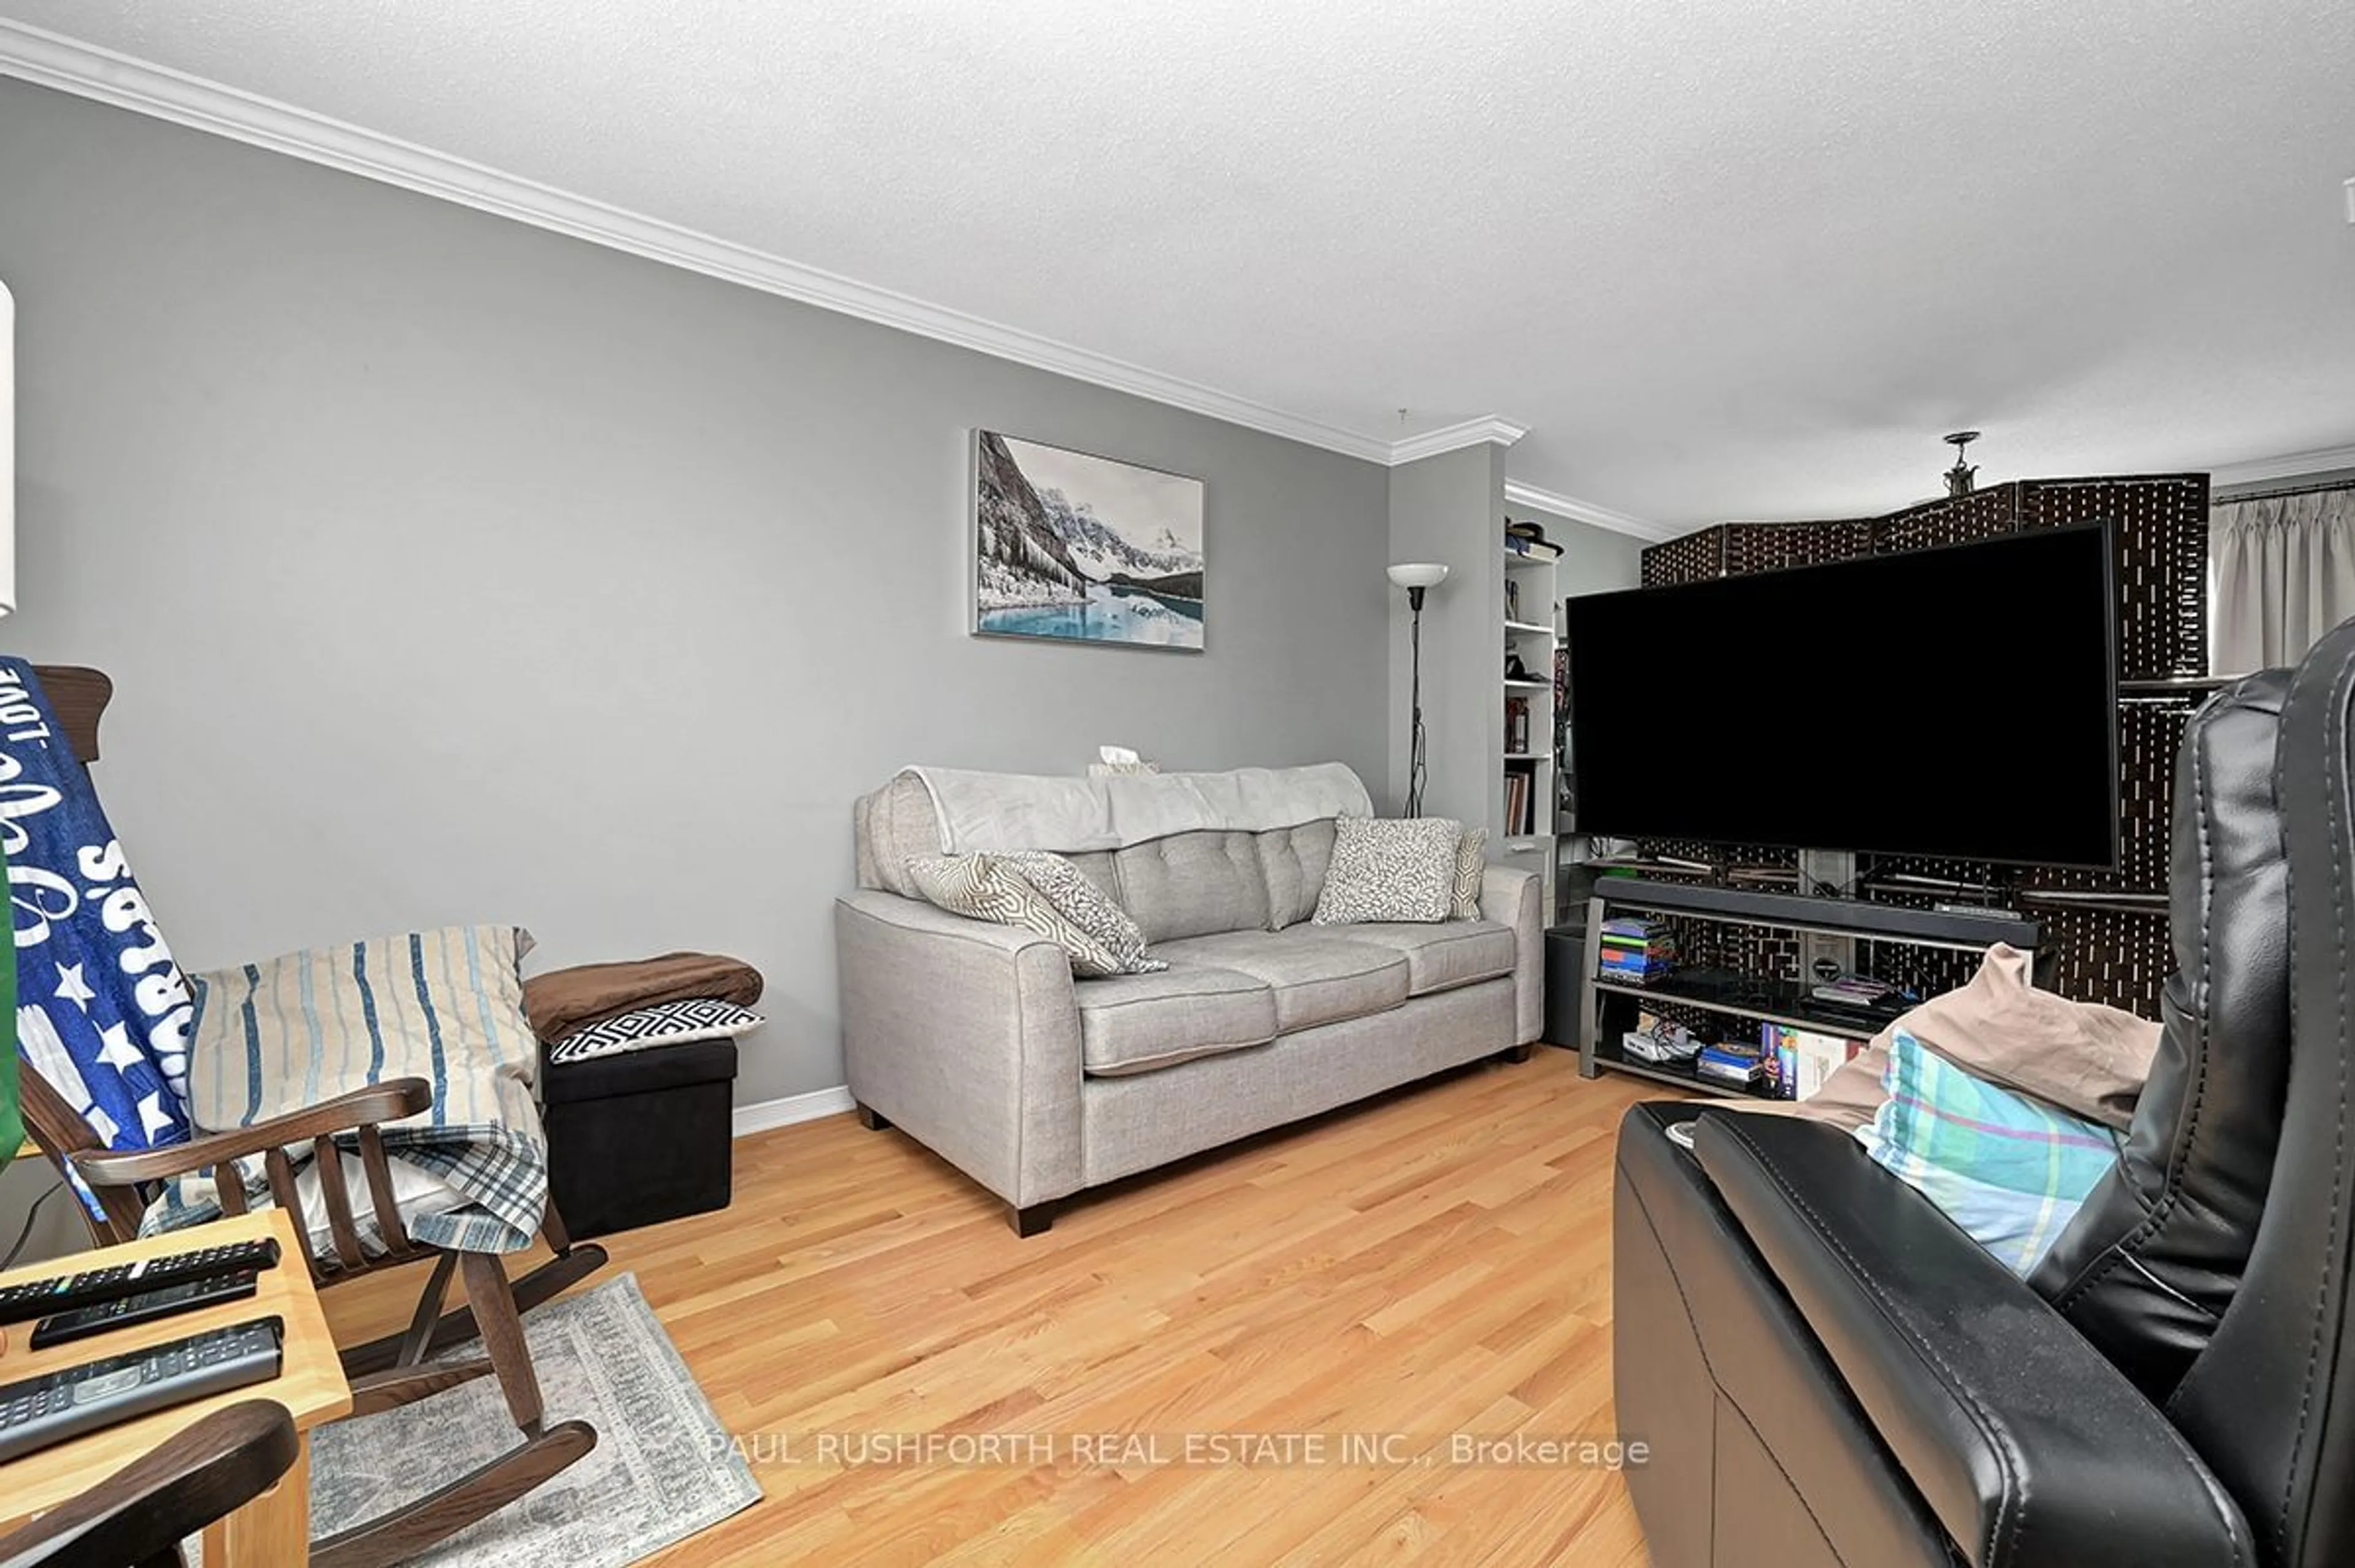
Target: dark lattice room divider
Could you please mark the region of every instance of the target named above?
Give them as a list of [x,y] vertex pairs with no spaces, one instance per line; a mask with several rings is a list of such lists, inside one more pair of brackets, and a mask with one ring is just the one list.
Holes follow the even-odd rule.
[[[2163,684],[2207,676],[2207,475],[2022,480],[1870,518],[1803,523],[1719,525],[1644,550],[1642,583],[1656,586],[1945,545],[2083,522],[2111,523],[2117,588],[2121,859],[2115,873],[2057,868],[2008,868],[2024,912],[2043,923],[2051,986],[2076,999],[2104,1001],[2156,1019],[2159,992],[2171,965],[2164,906],[2172,764],[2186,722],[2206,690],[2164,690]],[[1697,926],[1678,935],[1702,947],[1684,960],[1796,977],[1799,945],[1788,933],[1756,928]],[[1974,966],[1967,955],[1860,943],[1858,966],[1932,993],[1963,983]],[[1796,869],[1790,849],[1646,839],[1645,850],[1725,866]],[[1960,884],[1984,881],[1987,867],[1920,857],[1862,857],[1865,878],[1902,873]],[[1927,905],[1936,893],[1898,894],[1878,890],[1874,898]]]

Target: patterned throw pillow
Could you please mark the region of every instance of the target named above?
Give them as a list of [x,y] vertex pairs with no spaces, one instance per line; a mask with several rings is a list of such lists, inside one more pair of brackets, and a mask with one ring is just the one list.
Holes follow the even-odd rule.
[[547,1048],[548,1061],[559,1064],[677,1044],[737,1037],[765,1022],[762,1016],[721,999],[704,997],[666,1002],[627,1012],[582,1027]]
[[1382,922],[1438,923],[1447,919],[1454,903],[1458,849],[1465,832],[1460,823],[1445,818],[1383,819],[1340,816],[1331,861],[1313,919],[1318,925]]
[[1476,920],[1480,918],[1479,903],[1486,870],[1485,849],[1487,833],[1486,828],[1470,828],[1464,831],[1457,848],[1451,910],[1448,918],[1454,921]]
[[928,901],[949,912],[1003,925],[1027,929],[1058,943],[1068,954],[1074,976],[1098,978],[1121,973],[1119,956],[1089,933],[1067,918],[1003,856],[979,853],[969,856],[912,856],[903,863],[911,880]]
[[1901,1026],[1893,1033],[1882,1083],[1890,1096],[1870,1122],[1853,1134],[1875,1160],[1920,1191],[2014,1273],[2025,1279],[2118,1157],[2119,1136],[2112,1130],[1982,1080],[1942,1058]]
[[1168,964],[1147,956],[1146,937],[1135,921],[1096,883],[1063,856],[1043,851],[1024,851],[997,857],[1010,865],[1067,920],[1099,941],[1119,961],[1121,973],[1133,974],[1166,971]]

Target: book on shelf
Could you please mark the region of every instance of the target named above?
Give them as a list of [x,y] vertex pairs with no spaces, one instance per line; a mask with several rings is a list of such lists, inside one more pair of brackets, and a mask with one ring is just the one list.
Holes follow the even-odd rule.
[[1674,971],[1677,948],[1672,933],[1662,922],[1640,917],[1623,917],[1605,922],[1600,932],[1600,977],[1622,983],[1646,985]]
[[1506,736],[1505,749],[1509,752],[1523,753],[1531,750],[1530,705],[1527,698],[1508,697],[1506,701],[1505,725]]
[[1504,585],[1504,615],[1507,622],[1519,622],[1522,618],[1520,612],[1520,585],[1517,581],[1508,578]]
[[1833,1035],[1766,1022],[1761,1026],[1760,1047],[1763,1054],[1771,1054],[1778,1061],[1782,1096],[1801,1101],[1812,1097],[1837,1069],[1866,1050],[1866,1042]]
[[1504,767],[1504,832],[1508,837],[1531,837],[1538,832],[1537,820],[1538,795],[1534,763],[1523,761],[1508,761]]
[[1698,1076],[1741,1090],[1776,1087],[1774,1062],[1757,1046],[1739,1041],[1724,1041],[1704,1047],[1692,1062]]

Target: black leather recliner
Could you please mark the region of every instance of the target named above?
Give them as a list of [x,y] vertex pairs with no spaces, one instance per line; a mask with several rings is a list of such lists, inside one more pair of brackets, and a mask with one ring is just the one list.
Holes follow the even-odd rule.
[[[2022,1283],[1838,1129],[1808,1121],[1661,1104],[1634,1107],[1621,1128],[1614,1193],[1615,1383],[1620,1432],[1649,1451],[1627,1477],[1657,1568],[2355,1568],[2355,1333],[2348,1301],[2355,1230],[2355,812],[2349,710],[2355,699],[2355,623],[2327,636],[2296,671],[2253,676],[2218,694],[2190,724],[2178,763],[2170,881],[2175,975],[2165,997],[2163,1041],[2122,1157],[2029,1281]],[[1691,1152],[1665,1136],[1679,1119],[1696,1120]]]

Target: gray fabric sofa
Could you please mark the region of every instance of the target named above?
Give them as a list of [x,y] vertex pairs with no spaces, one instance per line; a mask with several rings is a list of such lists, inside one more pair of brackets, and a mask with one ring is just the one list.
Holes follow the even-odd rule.
[[1486,1057],[1526,1058],[1543,1015],[1540,883],[1531,873],[1490,866],[1476,922],[1322,926],[1310,923],[1335,840],[1332,818],[1261,832],[1193,831],[1070,858],[1137,920],[1167,973],[1074,980],[1062,948],[1033,933],[954,916],[919,900],[902,868],[908,856],[943,851],[932,805],[921,786],[906,775],[857,805],[858,891],[838,900],[835,918],[847,1083],[868,1126],[896,1125],[1006,1201],[1018,1234],[1041,1230],[1070,1195]]

